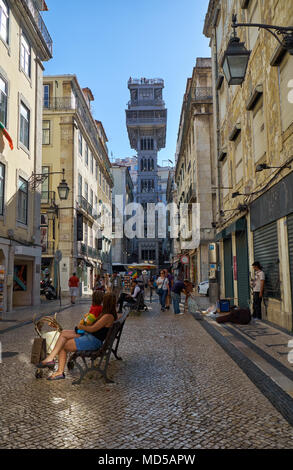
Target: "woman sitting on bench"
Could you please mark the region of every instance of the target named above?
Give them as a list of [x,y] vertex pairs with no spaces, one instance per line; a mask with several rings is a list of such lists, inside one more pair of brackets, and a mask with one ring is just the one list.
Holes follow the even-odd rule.
[[102,312],[95,323],[90,326],[86,326],[81,324],[75,329],[83,330],[85,334],[78,334],[73,330],[62,330],[55,347],[45,360],[35,366],[39,368],[51,367],[55,364],[54,359],[58,354],[58,370],[49,377],[48,380],[59,380],[65,378],[64,369],[65,369],[67,354],[69,352],[97,350],[101,347],[107,335],[109,329],[117,318],[116,305],[116,296],[112,293],[108,293],[104,295]]
[[141,292],[141,288],[138,286],[138,282],[137,280],[133,280],[132,287],[132,292],[130,295],[126,293],[121,293],[118,300],[119,309],[118,312],[122,314],[122,310],[124,302],[134,304],[136,303],[138,294]]

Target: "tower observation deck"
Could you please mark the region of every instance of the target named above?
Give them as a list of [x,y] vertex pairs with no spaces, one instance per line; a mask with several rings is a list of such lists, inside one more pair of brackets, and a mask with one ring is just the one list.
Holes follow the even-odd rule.
[[[138,172],[136,198],[136,202],[141,203],[145,208],[147,203],[159,203],[159,184],[157,158],[159,150],[165,147],[166,141],[167,112],[163,98],[164,80],[156,78],[152,79],[143,78],[139,79],[130,78],[128,82],[128,86],[130,93],[130,99],[126,113],[126,124],[131,148],[137,150]],[[146,226],[145,228],[145,239],[138,239],[138,254],[139,262],[147,261],[159,264],[160,239],[146,239]]]

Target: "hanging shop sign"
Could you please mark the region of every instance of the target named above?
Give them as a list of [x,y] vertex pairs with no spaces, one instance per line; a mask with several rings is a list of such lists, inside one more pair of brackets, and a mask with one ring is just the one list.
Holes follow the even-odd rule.
[[185,255],[181,256],[180,260],[182,264],[186,265],[189,264],[189,256]]

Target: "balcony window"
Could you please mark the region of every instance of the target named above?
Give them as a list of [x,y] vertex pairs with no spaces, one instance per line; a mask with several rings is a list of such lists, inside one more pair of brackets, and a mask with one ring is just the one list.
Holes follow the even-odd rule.
[[82,136],[81,132],[79,130],[78,141],[79,155],[82,156],[83,149],[83,145]]
[[17,217],[17,221],[23,224],[27,225],[28,203],[28,183],[27,181],[20,177],[19,176],[18,185],[18,200]]
[[48,120],[44,121],[43,122],[43,134],[42,141],[43,145],[50,145],[50,121],[46,121]]
[[50,168],[47,166],[43,166],[42,169],[42,173],[43,175],[47,174],[48,175],[46,179],[42,182],[42,199],[47,198],[48,198],[49,186],[49,176]]
[[89,158],[89,153],[88,144],[86,144],[85,151],[85,162],[86,166],[88,166]]
[[5,0],[0,0],[0,36],[4,41],[4,42],[8,43],[9,22],[9,12],[7,4]]
[[1,77],[0,78],[0,120],[4,125],[6,128],[7,124],[7,98],[8,86],[6,81]]
[[21,55],[20,59],[21,65],[22,70],[26,73],[26,75],[30,77],[31,75],[31,48],[29,43],[27,39],[23,33],[21,36]]
[[82,196],[82,177],[79,173],[78,175],[78,195],[81,196]]
[[0,215],[3,215],[4,211],[4,200],[5,182],[5,167],[1,162],[0,164]]
[[50,85],[44,85],[43,88],[43,106],[48,109],[50,106]]
[[88,201],[88,183],[85,183],[84,191],[85,189],[84,194],[85,192],[84,198],[85,196],[86,201]]
[[21,101],[20,106],[20,141],[28,150],[29,148],[29,144],[30,116],[30,111]]
[[95,161],[95,176],[97,182],[98,180],[98,163],[96,159]]
[[92,175],[94,171],[94,158],[92,154],[91,153],[90,151],[90,158],[91,166],[90,164],[91,170]]

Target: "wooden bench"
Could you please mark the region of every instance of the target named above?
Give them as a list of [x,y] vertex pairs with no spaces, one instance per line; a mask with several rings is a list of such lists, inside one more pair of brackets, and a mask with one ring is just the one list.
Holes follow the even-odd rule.
[[148,308],[145,304],[144,300],[144,296],[143,292],[139,292],[135,303],[126,303],[123,308],[124,310],[129,312],[132,311],[138,312],[141,311],[147,311],[148,309]]
[[[123,359],[117,355],[120,340],[125,321],[128,315],[128,310],[122,316],[115,321],[109,330],[101,348],[95,351],[78,351],[72,354],[69,359],[67,365],[68,369],[72,370],[76,365],[80,372],[80,377],[72,382],[73,385],[80,384],[82,380],[89,371],[97,371],[101,373],[107,383],[114,383],[114,381],[108,378],[107,373],[111,352],[118,361]],[[90,367],[87,362],[86,359],[90,359]],[[78,362],[79,357],[83,363]]]

